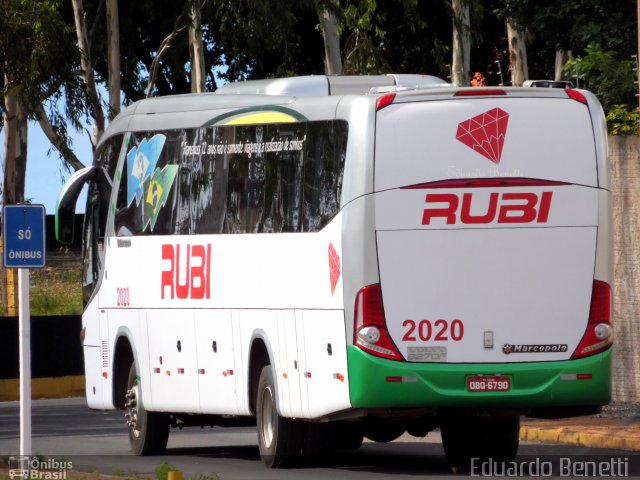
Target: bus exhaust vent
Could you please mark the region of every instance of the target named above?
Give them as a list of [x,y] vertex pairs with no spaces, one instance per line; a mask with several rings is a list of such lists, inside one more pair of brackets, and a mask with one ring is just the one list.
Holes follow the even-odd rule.
[[109,355],[108,342],[104,339],[101,343],[101,349],[102,367],[104,368],[108,368],[109,366]]

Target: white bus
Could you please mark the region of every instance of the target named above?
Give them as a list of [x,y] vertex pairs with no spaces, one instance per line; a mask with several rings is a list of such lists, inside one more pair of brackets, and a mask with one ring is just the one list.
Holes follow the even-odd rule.
[[290,465],[333,448],[358,448],[364,437],[384,443],[406,433],[420,437],[440,427],[447,458],[456,466],[476,456],[512,460],[517,453],[520,416],[555,417],[593,413],[610,400],[612,247],[606,132],[601,106],[591,93],[579,90],[508,88],[453,88],[435,77],[411,75],[359,77],[300,77],[229,84],[212,93],[146,99],[130,106],[112,121],[97,149],[93,165],[73,174],[58,198],[56,229],[60,240],[70,240],[75,203],[84,183],[89,183],[84,230],[84,296],[83,333],[87,402],[92,409],[125,409],[132,451],[139,455],[163,453],[171,426],[257,424],[260,455],[269,468]]

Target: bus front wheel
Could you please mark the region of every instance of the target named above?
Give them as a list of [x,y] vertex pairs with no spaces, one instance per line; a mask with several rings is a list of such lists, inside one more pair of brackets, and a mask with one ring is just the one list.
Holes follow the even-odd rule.
[[268,365],[263,368],[260,376],[257,394],[257,420],[259,449],[262,461],[268,468],[280,468],[294,465],[300,461],[303,442],[304,424],[298,420],[288,419],[279,415],[276,406],[276,392],[272,367]]
[[132,363],[129,372],[125,402],[125,406],[126,412],[125,417],[127,421],[130,444],[132,452],[137,455],[154,455],[164,453],[167,445],[169,432],[169,418],[167,414],[156,412],[148,412],[144,407],[142,400],[139,378],[138,379],[135,363]]

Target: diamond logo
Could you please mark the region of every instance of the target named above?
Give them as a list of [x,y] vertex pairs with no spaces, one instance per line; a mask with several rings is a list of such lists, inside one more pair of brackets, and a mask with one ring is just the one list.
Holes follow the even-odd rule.
[[509,114],[500,108],[495,108],[467,120],[459,124],[456,136],[458,140],[496,164],[500,163],[502,151],[508,124]]
[[328,258],[329,262],[330,278],[331,294],[333,295],[340,276],[341,271],[340,266],[340,258],[331,242],[328,248]]

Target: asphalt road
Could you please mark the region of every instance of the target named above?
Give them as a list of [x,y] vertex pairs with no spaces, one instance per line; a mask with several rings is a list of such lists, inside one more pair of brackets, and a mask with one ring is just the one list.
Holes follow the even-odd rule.
[[[122,412],[92,412],[81,398],[58,400],[42,400],[33,402],[33,454],[74,462],[72,470],[130,476],[154,475],[155,469],[165,461],[183,471],[186,479],[217,474],[220,480],[245,479],[368,479],[412,479],[452,474],[446,462],[438,433],[433,432],[423,439],[406,436],[394,442],[383,444],[366,442],[360,450],[335,454],[320,467],[274,470],[266,469],[259,459],[255,428],[219,428],[209,429],[187,428],[182,431],[172,429],[166,456],[159,457],[136,457],[129,452],[127,435]],[[630,452],[561,445],[536,444],[522,442],[518,458],[528,461],[556,461],[561,455],[579,461],[594,459],[605,461],[612,457],[631,458]],[[19,452],[19,404],[15,402],[0,403],[0,459],[15,455]]]

